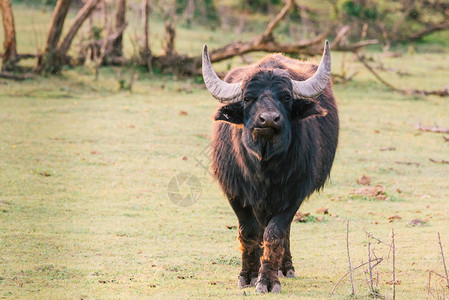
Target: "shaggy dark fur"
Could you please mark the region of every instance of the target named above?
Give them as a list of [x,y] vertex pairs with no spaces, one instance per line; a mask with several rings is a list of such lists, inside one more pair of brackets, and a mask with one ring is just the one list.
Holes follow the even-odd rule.
[[[213,171],[237,216],[239,223],[239,238],[242,250],[242,268],[239,278],[239,287],[257,284],[256,290],[260,292],[280,292],[278,273],[290,277],[294,277],[294,270],[291,259],[289,240],[290,224],[301,203],[313,192],[322,188],[330,173],[337,145],[339,128],[338,113],[330,82],[318,99],[292,99],[292,88],[290,79],[305,80],[315,73],[317,66],[288,58],[278,54],[268,56],[257,64],[232,70],[224,80],[230,83],[243,82],[244,101],[219,107],[215,115],[214,133],[212,139],[212,161]],[[268,122],[262,124],[265,118],[264,112],[270,113]]]

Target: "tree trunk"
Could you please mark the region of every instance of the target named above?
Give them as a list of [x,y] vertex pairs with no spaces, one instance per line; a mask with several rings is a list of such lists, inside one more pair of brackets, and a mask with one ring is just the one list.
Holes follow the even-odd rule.
[[42,72],[47,73],[59,73],[62,67],[61,60],[59,55],[57,46],[61,35],[65,19],[71,4],[71,0],[58,0],[53,14],[52,21],[48,35],[44,53],[39,57],[37,66],[36,71],[40,73]]
[[16,47],[16,42],[14,20],[11,5],[9,0],[0,0],[0,8],[2,16],[4,32],[4,47],[3,60],[2,71],[10,71],[14,69],[17,62],[18,58]]
[[195,7],[195,1],[193,0],[188,0],[187,6],[185,10],[185,14],[187,25],[190,27],[194,17]]
[[[113,30],[117,31],[125,25],[126,5],[126,0],[118,0],[118,1],[115,18],[115,29]],[[123,34],[120,34],[114,42],[113,41],[112,47],[111,56],[116,56],[121,57],[123,54]]]
[[141,59],[147,66],[149,72],[152,72],[152,68],[151,64],[152,54],[149,45],[149,24],[148,20],[150,11],[149,2],[148,0],[144,0],[142,3],[142,15],[143,37],[143,45],[141,55]]
[[74,37],[84,22],[90,15],[92,13],[96,6],[101,0],[89,0],[78,13],[71,27],[60,45],[58,50],[58,54],[62,59],[66,57],[67,52],[69,49]]
[[175,44],[174,46],[175,41],[175,37],[176,33],[175,29],[170,21],[166,21],[165,24],[165,38],[164,36],[165,41],[164,52],[164,56],[169,57],[174,55],[175,53]]

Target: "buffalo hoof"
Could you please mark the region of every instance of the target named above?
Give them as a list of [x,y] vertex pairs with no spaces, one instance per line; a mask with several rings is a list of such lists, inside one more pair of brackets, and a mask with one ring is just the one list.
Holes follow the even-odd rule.
[[238,288],[241,289],[249,287],[255,286],[257,281],[257,277],[254,277],[252,278],[248,281],[246,277],[242,276],[239,276],[238,279]]
[[270,292],[273,293],[280,293],[281,291],[281,287],[280,283],[277,283],[272,286],[274,287],[272,287]]
[[295,277],[295,273],[294,270],[291,269],[287,271],[285,276],[288,278],[293,278]]
[[288,278],[294,278],[295,276],[294,270],[293,269],[289,269],[286,273],[285,275],[282,270],[279,270],[278,273],[278,277],[281,278],[287,277]]
[[254,290],[258,293],[266,293],[268,292],[268,288],[267,285],[261,282],[259,282],[256,285],[256,289]]
[[267,292],[276,293],[280,293],[281,291],[281,286],[279,281],[276,281],[270,284],[265,280],[261,279],[263,280],[258,280],[257,284],[256,282],[256,287],[255,291],[258,293],[269,293]]

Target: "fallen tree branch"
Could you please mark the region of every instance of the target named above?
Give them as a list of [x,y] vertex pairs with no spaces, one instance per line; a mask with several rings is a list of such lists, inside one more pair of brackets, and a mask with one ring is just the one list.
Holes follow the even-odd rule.
[[[25,59],[36,58],[37,56],[36,54],[26,53],[24,54],[17,54],[16,59],[18,60]],[[0,58],[3,58],[3,54],[1,52],[0,54]]]
[[443,160],[440,161],[432,159],[433,158],[429,158],[430,161],[434,163],[441,164],[449,164],[449,161]]
[[416,125],[416,128],[421,131],[427,132],[444,133],[449,133],[449,129],[444,127],[439,127],[439,126],[435,124],[434,126],[422,126],[420,122]]
[[[236,41],[217,49],[210,51],[210,57],[212,62],[219,62],[236,56],[240,56],[247,53],[260,51],[263,52],[280,52],[288,54],[297,54],[305,56],[310,56],[321,55],[323,50],[322,45],[328,32],[326,31],[322,32],[315,37],[307,40],[302,40],[290,43],[278,43],[273,35],[273,31],[294,4],[294,0],[288,0],[281,10],[267,25],[264,31],[261,35],[250,41]],[[152,56],[151,62],[151,68],[157,69],[164,73],[174,73],[188,75],[195,75],[201,73],[201,56],[197,56],[193,57],[176,53],[167,53],[164,55],[156,56]],[[333,51],[356,52],[365,46],[377,43],[377,40],[372,40],[362,41],[352,44],[342,44],[340,42],[350,29],[348,25],[341,29],[332,45]],[[140,65],[148,67],[148,62],[141,61]],[[97,40],[92,42],[98,43]],[[349,79],[355,75],[354,73]]]
[[210,55],[212,62],[217,62],[237,56],[245,54],[251,52],[259,51],[268,52],[281,52],[290,54],[297,53],[307,54],[305,55],[312,56],[319,53],[310,47],[321,43],[325,37],[326,33],[322,33],[313,39],[309,40],[305,40],[294,43],[288,44],[278,44],[273,41],[267,42],[262,42],[258,39],[250,42],[235,42],[218,49],[211,51]]
[[408,165],[416,165],[414,166],[418,167],[422,164],[415,162],[404,161],[406,162],[399,161],[394,162],[397,164]]
[[365,57],[355,52],[356,55],[358,59],[367,69],[370,72],[383,84],[393,91],[398,92],[405,95],[421,95],[425,96],[430,95],[434,95],[442,97],[449,96],[449,92],[448,88],[446,88],[439,90],[432,90],[430,91],[414,89],[401,89],[396,87],[389,83],[385,80],[366,62]]
[[34,75],[30,73],[25,74],[21,75],[16,74],[4,71],[3,71],[1,72],[0,73],[0,78],[8,79],[12,80],[21,81],[34,78]]

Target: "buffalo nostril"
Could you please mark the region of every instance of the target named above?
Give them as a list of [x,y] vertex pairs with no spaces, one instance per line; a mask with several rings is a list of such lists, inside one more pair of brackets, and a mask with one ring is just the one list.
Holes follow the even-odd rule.
[[261,114],[259,117],[259,118],[262,123],[266,122],[265,121],[265,119],[264,116],[263,118]]
[[278,116],[275,117],[274,122],[277,122],[275,123],[279,122],[280,118],[279,114]]

